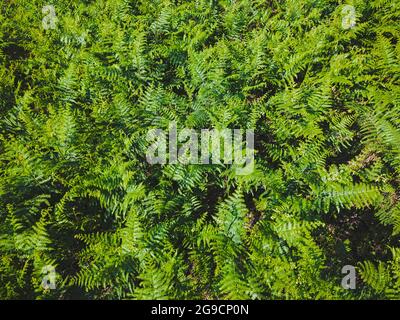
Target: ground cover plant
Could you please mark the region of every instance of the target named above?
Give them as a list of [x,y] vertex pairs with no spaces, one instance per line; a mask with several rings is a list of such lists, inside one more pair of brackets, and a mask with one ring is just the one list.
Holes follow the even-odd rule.
[[[378,0],[333,1],[329,0],[174,0],[53,0],[2,0],[0,8],[0,299],[400,299],[400,78],[400,1]],[[201,129],[241,128],[254,130],[254,171],[239,176],[230,164],[151,164],[146,161],[147,131],[157,128],[167,130],[172,121],[180,128]],[[355,288],[343,287],[344,266],[355,267]]]

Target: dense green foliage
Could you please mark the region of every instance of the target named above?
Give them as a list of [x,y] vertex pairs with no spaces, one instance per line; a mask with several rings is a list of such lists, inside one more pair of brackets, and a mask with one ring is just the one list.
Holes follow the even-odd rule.
[[[400,298],[400,78],[400,2],[396,0],[356,0],[348,2],[325,0],[175,0],[107,0],[55,1],[57,28],[45,30],[42,24],[44,0],[3,0],[0,11],[0,298],[7,299],[118,299],[377,299]],[[255,133],[255,170],[250,175],[238,176],[230,165],[151,165],[146,162],[146,134],[150,128],[168,128],[169,121],[176,121],[181,128],[253,128]],[[355,265],[357,272],[357,289],[347,290],[341,287],[343,265]],[[57,273],[56,290],[45,290],[41,284],[45,265],[53,265]],[[354,5],[358,22],[353,29],[342,28],[343,4]]]

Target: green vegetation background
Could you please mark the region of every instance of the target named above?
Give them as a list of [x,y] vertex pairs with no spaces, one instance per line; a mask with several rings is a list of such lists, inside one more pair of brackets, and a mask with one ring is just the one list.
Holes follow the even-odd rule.
[[[206,0],[188,1],[148,0],[76,1],[2,0],[0,9],[0,298],[5,299],[189,299],[377,299],[400,298],[400,91],[399,87],[400,55],[400,0],[356,0],[349,2],[322,0],[240,0]],[[172,119],[182,128],[251,128],[255,130],[255,171],[247,176],[237,176],[230,165],[150,165],[145,161],[146,133],[151,128],[166,128]],[[349,264],[357,267],[357,289],[347,291],[341,287],[342,267]],[[57,273],[56,290],[44,290],[41,285],[44,266],[53,265]],[[58,21],[55,29],[44,30],[42,7],[54,3]],[[354,28],[345,30],[342,26],[344,4],[354,5],[358,22]]]

